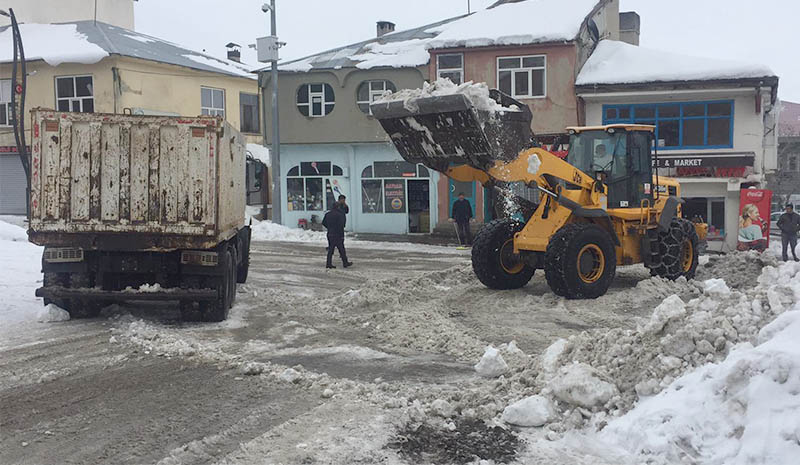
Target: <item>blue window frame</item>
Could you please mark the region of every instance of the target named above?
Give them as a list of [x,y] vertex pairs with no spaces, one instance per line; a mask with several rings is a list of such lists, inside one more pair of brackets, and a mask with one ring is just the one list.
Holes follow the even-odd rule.
[[733,148],[733,129],[734,103],[731,99],[723,101],[713,101],[624,105],[603,105],[603,124],[630,123],[648,124],[656,126],[655,139],[660,150],[699,149]]

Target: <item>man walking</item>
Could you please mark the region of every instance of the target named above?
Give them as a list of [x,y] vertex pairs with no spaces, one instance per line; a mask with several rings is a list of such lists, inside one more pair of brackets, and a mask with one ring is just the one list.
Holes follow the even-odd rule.
[[787,247],[790,247],[793,255],[794,261],[800,261],[797,256],[795,249],[797,245],[798,233],[800,230],[800,215],[794,212],[792,203],[785,206],[785,213],[781,215],[777,222],[777,226],[781,231],[782,253],[782,257],[784,261],[788,261]]
[[346,223],[346,214],[344,208],[348,208],[343,200],[340,196],[340,201],[336,202],[324,216],[322,223],[327,229],[327,236],[328,244],[326,268],[331,269],[336,268],[332,263],[334,248],[338,249],[344,268],[350,267],[353,263],[348,261],[344,245],[344,230]]
[[451,221],[455,221],[457,228],[459,239],[461,245],[471,245],[472,239],[471,240],[470,221],[473,216],[472,208],[470,202],[465,199],[464,193],[459,193],[457,202],[456,200],[452,207]]

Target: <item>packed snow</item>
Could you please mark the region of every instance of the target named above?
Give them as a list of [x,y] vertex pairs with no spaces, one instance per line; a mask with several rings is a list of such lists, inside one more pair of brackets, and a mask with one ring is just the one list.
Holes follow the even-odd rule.
[[488,378],[495,378],[502,375],[508,371],[508,367],[499,350],[493,347],[489,346],[485,351],[479,362],[475,366],[475,370],[478,375]]
[[428,41],[423,39],[413,39],[408,41],[390,42],[383,43],[375,42],[367,45],[361,53],[352,56],[349,58],[357,62],[356,67],[362,69],[369,69],[377,67],[388,67],[397,68],[418,66],[425,63],[429,60],[429,53],[427,47]]
[[[465,96],[476,109],[491,113],[519,111],[517,107],[505,107],[491,98],[488,86],[484,83],[474,83],[470,81],[460,84],[454,84],[448,79],[439,79],[432,83],[423,82],[423,88],[409,89],[404,89],[394,93],[388,92],[374,102],[381,103],[396,101],[402,101],[407,109],[413,111],[416,107],[415,103],[416,99],[460,94]],[[420,130],[428,130],[421,125]]]
[[2,299],[0,306],[0,330],[8,328],[9,324],[36,321],[42,307],[41,300],[34,295],[35,289],[40,286],[42,281],[41,266],[42,248],[28,242],[26,232],[22,227],[0,220],[0,261],[3,267],[3,272],[0,276],[0,295]]
[[527,172],[532,175],[536,175],[538,173],[541,166],[541,160],[537,154],[532,154],[528,159]]
[[238,76],[248,78],[253,80],[257,79],[257,75],[244,66],[238,65],[233,62],[228,61],[205,55],[197,54],[185,54],[184,57],[194,62],[207,66],[219,69]]
[[37,316],[37,321],[42,323],[59,322],[66,321],[70,320],[70,316],[68,312],[54,304],[51,303],[41,308],[41,309]]
[[[29,61],[42,60],[53,67],[64,63],[92,64],[96,63],[109,55],[103,48],[87,40],[87,36],[78,32],[76,24],[20,24],[19,29],[24,41],[25,58]],[[0,62],[11,62],[13,58],[13,43],[11,26],[0,32]]]
[[620,41],[603,40],[598,45],[581,70],[576,80],[576,85],[641,83],[646,82],[754,78],[775,75],[768,67],[758,64],[688,56],[631,45]]

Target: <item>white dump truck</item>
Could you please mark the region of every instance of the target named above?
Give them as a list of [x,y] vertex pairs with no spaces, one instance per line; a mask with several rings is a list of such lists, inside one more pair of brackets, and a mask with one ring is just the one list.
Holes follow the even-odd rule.
[[221,119],[213,117],[175,117],[61,112],[43,109],[32,110],[29,240],[44,247],[42,262],[44,282],[35,294],[67,310],[73,318],[96,316],[103,307],[114,301],[166,300],[179,302],[183,319],[224,320],[235,298],[237,284],[246,282],[249,264],[250,229],[245,219],[245,142],[241,134]]

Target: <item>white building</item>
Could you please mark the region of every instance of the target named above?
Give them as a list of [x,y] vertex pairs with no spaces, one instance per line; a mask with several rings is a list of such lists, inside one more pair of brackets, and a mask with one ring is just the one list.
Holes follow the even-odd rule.
[[709,250],[734,251],[737,239],[740,189],[751,187],[765,187],[765,176],[777,168],[776,106],[778,79],[770,69],[765,66],[685,56],[643,48],[616,41],[602,41],[582,69],[576,80],[576,91],[588,125],[635,122],[656,125],[659,174],[675,177],[681,182],[681,197],[686,200],[683,214],[688,217],[701,216],[709,225]]

